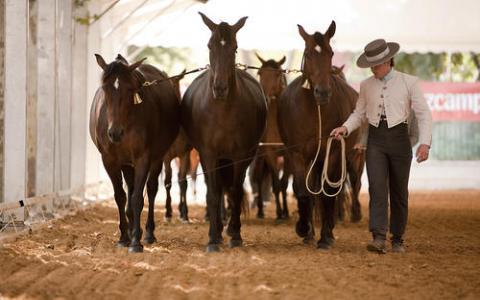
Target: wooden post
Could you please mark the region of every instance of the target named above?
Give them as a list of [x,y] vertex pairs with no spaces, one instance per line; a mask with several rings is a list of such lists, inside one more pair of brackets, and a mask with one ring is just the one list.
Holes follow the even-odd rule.
[[[103,54],[101,50],[101,25],[102,21],[101,19],[88,27],[88,47],[86,64],[87,66],[87,101],[86,114],[89,116],[90,107],[97,88],[100,86],[101,70],[96,61],[94,54],[97,53]],[[100,155],[97,149],[89,137],[88,137],[86,145],[87,145],[86,150],[86,183],[93,183],[100,180],[103,167],[101,163]],[[98,1],[91,1],[88,8],[91,14],[101,11],[101,6]],[[105,57],[108,62],[110,58]]]
[[55,65],[56,53],[55,49],[56,31],[56,0],[42,0],[41,4],[38,8],[38,20],[37,43],[38,58],[37,69],[38,78],[37,93],[37,136],[36,159],[36,194],[39,195],[50,193],[54,191],[55,141],[55,128],[56,70]]
[[56,106],[55,111],[56,115],[55,134],[55,166],[54,187],[56,191],[70,188],[70,179],[71,145],[71,111],[72,67],[72,26],[73,22],[72,9],[72,1],[57,1],[56,34],[56,56],[57,60],[56,67],[57,80],[56,89]]
[[[75,188],[85,184],[86,150],[87,144],[90,139],[87,129],[88,125],[87,88],[87,66],[86,61],[88,61],[87,52],[87,39],[88,27],[75,21],[73,24],[74,27],[72,65],[73,70],[72,75],[72,119],[71,136],[74,137],[71,141],[71,169],[70,182],[71,187]],[[82,6],[74,10],[74,15],[81,18],[87,14],[87,9]]]
[[5,2],[0,0],[0,132],[3,134],[0,134],[0,203],[4,202],[4,133],[4,116],[5,84],[5,45]]
[[[28,6],[26,0],[5,0],[5,7],[5,109],[4,136],[5,140],[4,149],[4,198],[6,202],[13,201],[18,201],[25,198],[26,166],[26,110],[27,88],[27,24]],[[24,217],[23,208],[16,211],[16,220],[23,221]]]

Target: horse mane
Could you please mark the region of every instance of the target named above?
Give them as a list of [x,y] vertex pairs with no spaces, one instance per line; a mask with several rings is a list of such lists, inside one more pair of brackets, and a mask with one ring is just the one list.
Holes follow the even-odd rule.
[[356,104],[358,98],[358,94],[355,89],[354,89],[343,79],[337,75],[331,74],[332,89],[333,95],[337,95],[337,101],[333,101],[337,107],[343,121],[349,116]]

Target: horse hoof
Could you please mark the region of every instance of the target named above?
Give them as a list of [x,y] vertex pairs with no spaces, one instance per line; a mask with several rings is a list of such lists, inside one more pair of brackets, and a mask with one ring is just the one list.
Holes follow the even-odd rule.
[[327,239],[323,240],[322,239],[318,241],[317,246],[318,249],[327,250],[328,250],[332,248],[334,243],[334,239],[330,238],[325,238]]
[[311,235],[312,230],[309,224],[308,223],[305,225],[298,221],[295,226],[296,232],[297,235],[302,238],[309,237],[309,235]]
[[230,240],[229,245],[230,248],[241,247],[243,246],[243,242],[240,238],[240,240],[232,240],[234,239]]
[[352,223],[356,223],[360,222],[362,217],[360,216],[362,215],[352,215],[351,217],[351,221]]
[[307,236],[303,238],[303,243],[306,244],[311,244],[314,240],[313,236]]
[[190,223],[188,219],[189,218],[180,218],[180,222],[184,224],[189,224]]
[[116,247],[119,248],[124,248],[129,246],[130,242],[129,240],[120,240],[116,243]]
[[143,241],[145,244],[149,244],[149,245],[153,244],[157,242],[157,238],[156,240],[155,236],[152,235],[152,236],[145,237]]
[[171,217],[165,217],[164,220],[165,222],[170,223],[171,223],[172,219]]
[[143,251],[143,247],[140,243],[140,245],[129,246],[128,251],[130,253],[142,253]]
[[258,218],[256,219],[264,219],[265,215],[264,217],[264,213],[257,213],[256,217]]
[[218,244],[208,244],[206,248],[206,252],[209,253],[211,253],[220,252],[220,248]]

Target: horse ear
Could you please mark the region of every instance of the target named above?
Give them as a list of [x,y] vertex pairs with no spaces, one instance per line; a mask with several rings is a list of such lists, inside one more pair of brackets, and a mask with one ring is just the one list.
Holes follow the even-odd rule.
[[201,12],[197,12],[201,15],[203,21],[210,30],[213,31],[217,28],[217,24],[216,24],[212,21],[205,15]]
[[179,74],[177,78],[179,79],[177,80],[179,80],[183,79],[186,73],[186,69],[185,69],[180,73],[182,74]]
[[128,61],[119,53],[118,52],[116,59],[117,60],[119,60],[127,64],[128,66]]
[[105,61],[101,55],[97,54],[95,54],[96,59],[97,63],[102,69],[103,70],[105,70],[107,66],[106,62]]
[[243,17],[235,23],[232,27],[232,28],[235,33],[239,30],[244,26],[246,21],[248,17],[246,16],[244,17]]
[[147,59],[145,58],[144,58],[140,60],[131,65],[128,66],[129,70],[132,71],[139,67],[143,62],[143,61]]
[[279,61],[277,62],[280,66],[284,64],[286,60],[286,56],[282,56],[284,57]]
[[263,66],[263,63],[264,65],[266,61],[261,57],[260,56],[259,54],[255,52],[256,57],[259,59]]
[[307,41],[307,40],[310,36],[304,29],[301,25],[297,24],[299,31],[300,34],[305,41]]
[[332,20],[332,21],[328,29],[325,34],[325,36],[326,36],[330,39],[334,36],[336,29],[336,25],[335,21]]

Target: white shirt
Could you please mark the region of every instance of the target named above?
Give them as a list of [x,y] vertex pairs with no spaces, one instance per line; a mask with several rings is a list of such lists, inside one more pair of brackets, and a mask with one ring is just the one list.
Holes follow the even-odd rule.
[[419,86],[419,81],[417,77],[402,73],[392,69],[383,80],[372,76],[365,80],[361,83],[359,97],[357,101],[355,109],[344,124],[349,133],[357,129],[366,118],[371,125],[378,127],[380,122],[380,117],[384,110],[387,119],[388,129],[408,120],[411,109],[413,109],[418,120],[419,134],[419,144],[431,145],[432,125],[432,117],[430,109]]

